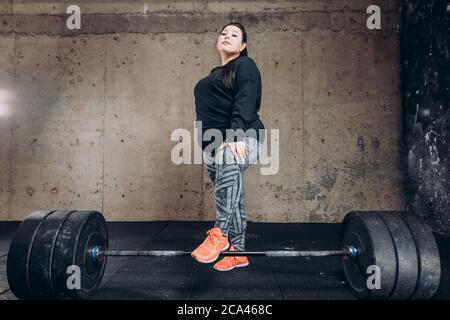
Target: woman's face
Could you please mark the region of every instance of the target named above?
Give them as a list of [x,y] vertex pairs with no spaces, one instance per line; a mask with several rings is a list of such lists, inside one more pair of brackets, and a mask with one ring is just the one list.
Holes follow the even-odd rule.
[[242,43],[242,32],[239,27],[232,25],[228,25],[230,26],[225,27],[221,34],[219,36],[217,43],[217,48],[220,53],[226,53],[227,55],[231,55],[236,53],[240,53],[245,47],[245,43]]

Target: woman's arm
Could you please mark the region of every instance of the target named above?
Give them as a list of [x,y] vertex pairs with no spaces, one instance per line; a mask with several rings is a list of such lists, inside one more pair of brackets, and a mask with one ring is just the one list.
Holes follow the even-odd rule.
[[244,132],[249,128],[249,124],[257,119],[257,101],[261,83],[260,73],[254,61],[248,57],[242,57],[236,67],[234,83],[234,98],[233,109],[231,117],[231,129],[237,130],[237,139],[232,141],[242,141],[244,136],[243,132]]
[[231,118],[231,129],[236,130],[240,129],[244,132],[237,132],[238,141],[241,141],[243,138],[243,134],[249,127],[249,123],[257,120],[256,105],[258,93],[258,86],[257,79],[247,78],[249,79],[240,80],[236,87],[236,91]]
[[231,118],[231,129],[235,131],[235,136],[229,139],[227,139],[224,145],[228,144],[237,161],[237,155],[244,160],[247,153],[244,140],[245,132],[249,128],[249,124],[257,119],[257,102],[260,83],[260,74],[254,61],[247,57],[243,57],[236,69],[235,78],[234,93],[235,93],[232,113]]

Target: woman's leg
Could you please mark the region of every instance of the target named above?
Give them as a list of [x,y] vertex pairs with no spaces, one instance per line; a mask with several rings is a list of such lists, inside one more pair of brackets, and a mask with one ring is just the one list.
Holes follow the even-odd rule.
[[[244,204],[244,198],[242,172],[246,170],[250,165],[256,161],[260,154],[262,146],[256,139],[246,136],[245,140],[248,153],[245,162],[237,162],[228,147],[218,151],[214,160],[215,173],[214,180],[210,178],[215,184],[216,216],[215,227],[219,227],[224,235],[228,235],[231,243],[235,248],[236,251],[245,251],[245,240],[247,225],[247,219]],[[209,176],[213,177],[212,164],[210,160],[206,167],[209,168]]]
[[228,235],[231,221],[239,203],[242,185],[241,181],[242,179],[242,175],[238,164],[234,158],[229,147],[225,147],[217,152],[215,159],[215,191],[216,213],[216,218],[215,227],[219,227],[224,235]]
[[[232,213],[232,218],[230,226],[228,235],[229,235],[230,242],[234,247],[236,251],[245,251],[245,233],[247,225],[247,218],[245,213],[244,200],[244,194],[243,189],[242,178],[238,181],[240,181],[240,188],[238,205],[236,209]],[[205,154],[205,166],[207,174],[211,181],[215,189],[216,186],[215,180],[216,174],[216,167],[215,163],[214,158],[210,157]],[[219,215],[216,210],[216,222],[215,227],[220,227],[220,225],[217,221],[220,214]]]
[[242,177],[239,181],[239,199],[238,204],[235,210],[232,215],[228,233],[229,237],[229,241],[234,247],[234,251],[245,251],[245,246],[247,223],[247,218],[244,206],[244,201],[243,182]]

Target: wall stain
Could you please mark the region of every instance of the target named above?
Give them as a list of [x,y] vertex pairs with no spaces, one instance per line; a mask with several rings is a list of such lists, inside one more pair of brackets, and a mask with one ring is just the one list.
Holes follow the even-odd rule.
[[371,144],[374,150],[377,151],[379,150],[380,142],[378,138],[376,137],[372,137]]
[[33,194],[35,190],[31,187],[27,187],[26,189],[26,193],[31,197]]
[[332,171],[334,172],[329,172],[326,174],[321,176],[319,182],[320,185],[325,188],[329,190],[331,190],[334,185],[335,185],[337,177],[337,170]]
[[305,200],[307,200],[311,201],[315,199],[316,195],[318,195],[320,192],[320,187],[310,182],[307,182],[305,187],[303,191],[304,196]]
[[358,136],[357,141],[357,145],[359,153],[360,152],[364,152],[364,141],[362,136]]

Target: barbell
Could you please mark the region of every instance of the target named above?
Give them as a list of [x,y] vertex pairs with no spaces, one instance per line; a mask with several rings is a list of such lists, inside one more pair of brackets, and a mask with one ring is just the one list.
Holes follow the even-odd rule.
[[[441,269],[438,249],[432,232],[420,217],[404,211],[352,211],[347,214],[343,221],[340,250],[239,252],[225,251],[220,254],[224,256],[310,257],[339,256],[342,260],[345,282],[353,294],[360,299],[430,299],[439,287]],[[28,216],[19,226],[14,235],[9,248],[7,263],[7,275],[10,288],[16,297],[23,299],[88,299],[101,283],[108,257],[122,256],[163,257],[187,256],[192,253],[185,251],[123,250],[109,250],[106,222],[102,214],[96,211],[37,211]],[[67,285],[70,272],[74,266],[79,270],[80,286],[74,288]],[[378,286],[367,285],[370,279],[374,274],[369,270],[378,270]]]

